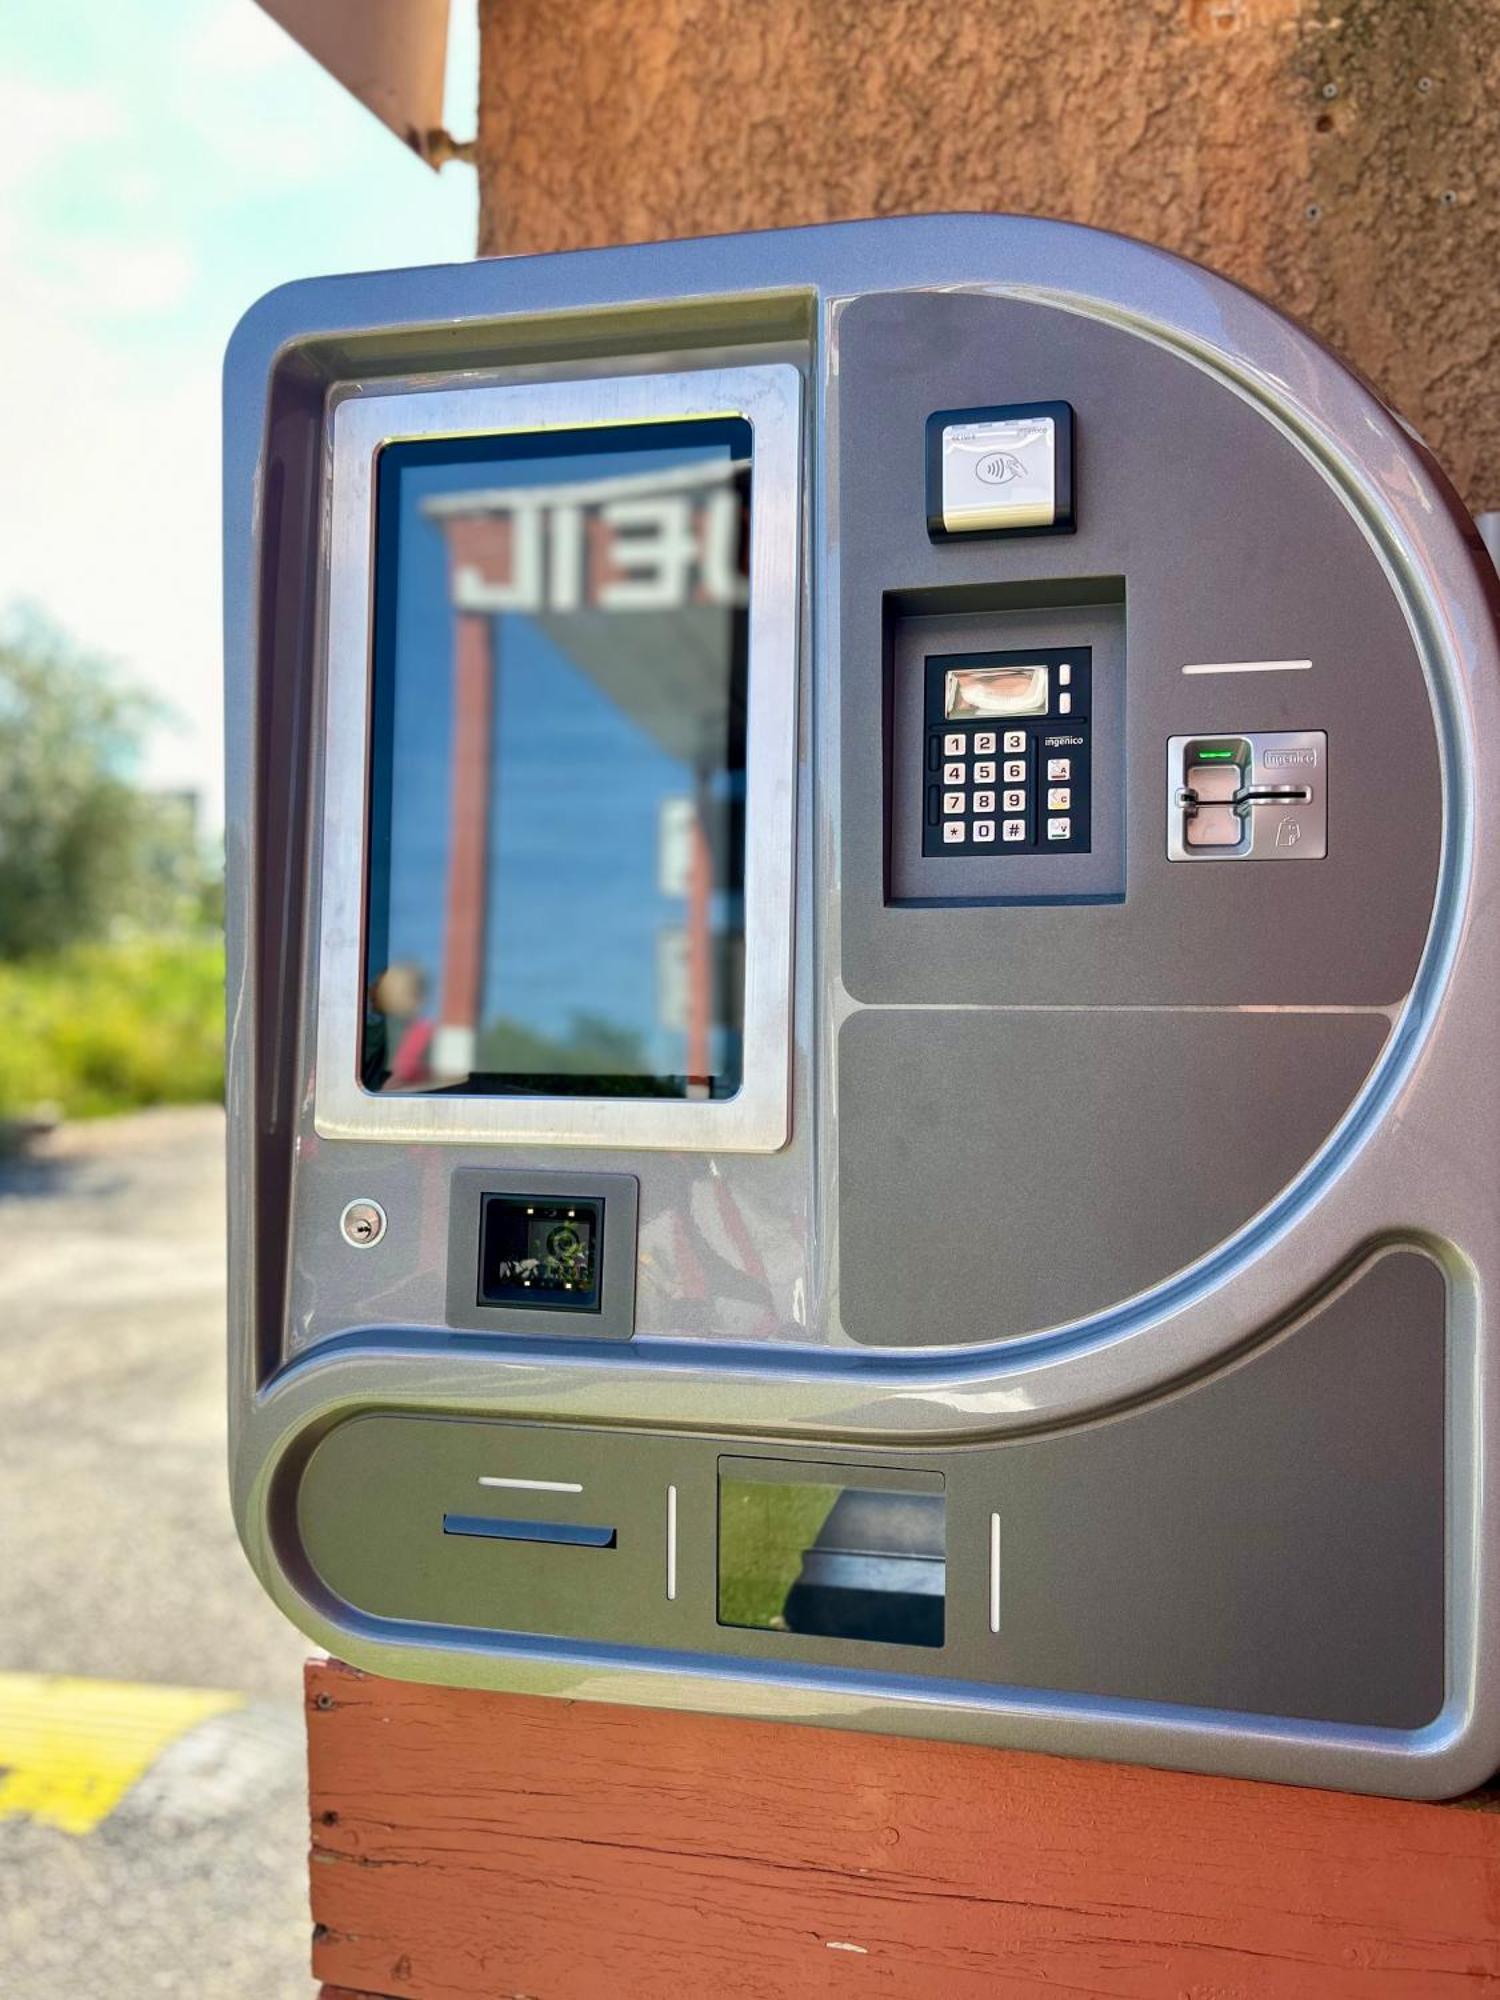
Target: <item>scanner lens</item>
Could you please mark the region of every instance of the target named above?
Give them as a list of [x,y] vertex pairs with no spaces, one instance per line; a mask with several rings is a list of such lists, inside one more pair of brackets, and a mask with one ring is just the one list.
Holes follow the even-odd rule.
[[514,1194],[488,1194],[481,1203],[478,1304],[587,1312],[599,1310],[603,1201],[583,1198],[546,1200]]

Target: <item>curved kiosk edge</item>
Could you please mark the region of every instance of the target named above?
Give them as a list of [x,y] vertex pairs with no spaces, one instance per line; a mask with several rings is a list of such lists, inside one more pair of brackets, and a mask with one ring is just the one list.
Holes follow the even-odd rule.
[[1314,340],[1250,295],[1161,251],[1062,224],[972,215],[900,220],[316,281],[270,294],[236,331],[226,366],[226,627],[230,761],[231,1466],[239,1532],[265,1587],[309,1635],[355,1663],[407,1678],[816,1721],[1415,1796],[1463,1791],[1500,1765],[1500,1611],[1490,1302],[1500,1281],[1500,987],[1496,575],[1462,506],[1401,422]]

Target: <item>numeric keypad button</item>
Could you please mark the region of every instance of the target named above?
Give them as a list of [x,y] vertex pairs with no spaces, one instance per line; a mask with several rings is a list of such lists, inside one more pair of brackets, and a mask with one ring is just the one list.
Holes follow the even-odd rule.
[[1003,798],[1003,810],[1008,813],[1016,813],[1025,811],[1026,797],[1024,789],[1013,789],[1005,791]]
[[1008,819],[1003,822],[1002,829],[1002,841],[1009,843],[1023,842],[1026,837],[1026,828],[1024,819]]
[[966,828],[963,820],[947,820],[943,823],[942,837],[944,844],[950,845],[962,843],[966,836]]
[[1003,772],[1004,783],[1015,784],[1024,783],[1026,776],[1026,764],[1024,759],[1016,759],[1005,762]]
[[973,736],[973,752],[978,756],[993,756],[997,747],[997,737],[994,731],[980,731]]
[[944,755],[950,757],[960,757],[965,754],[967,747],[966,739],[963,733],[954,732],[946,735],[944,739]]
[[975,820],[973,828],[973,838],[976,843],[983,844],[993,843],[995,836],[995,829],[993,820]]
[[943,781],[946,786],[962,786],[966,780],[966,768],[962,762],[949,762],[943,766]]
[[948,791],[943,794],[942,810],[945,815],[959,815],[965,812],[965,795],[962,790]]
[[1026,736],[1024,731],[1018,730],[1004,732],[1003,746],[1004,752],[1008,755],[1024,752],[1026,745]]

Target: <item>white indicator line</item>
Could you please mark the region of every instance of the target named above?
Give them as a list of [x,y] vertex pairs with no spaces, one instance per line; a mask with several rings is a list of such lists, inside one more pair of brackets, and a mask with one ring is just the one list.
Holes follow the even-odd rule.
[[1304,659],[1187,664],[1181,670],[1186,675],[1245,674],[1311,670],[1312,661]]
[[677,1590],[677,1487],[669,1484],[667,1491],[666,1546],[666,1596],[669,1601],[675,1601]]
[[477,1483],[483,1488],[542,1492],[581,1494],[583,1490],[582,1483],[543,1480],[516,1477],[480,1476]]
[[1001,1539],[1001,1522],[999,1512],[993,1512],[990,1518],[989,1585],[989,1622],[991,1633],[999,1634],[1001,1621],[1000,1580]]

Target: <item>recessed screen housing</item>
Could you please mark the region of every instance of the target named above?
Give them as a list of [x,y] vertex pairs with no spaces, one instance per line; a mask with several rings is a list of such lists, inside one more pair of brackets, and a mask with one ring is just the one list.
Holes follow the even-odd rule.
[[[324,1135],[766,1151],[784,1144],[787,1129],[800,377],[789,365],[351,398],[334,411],[325,830],[316,1124]],[[360,885],[346,865],[353,843],[366,860]]]

